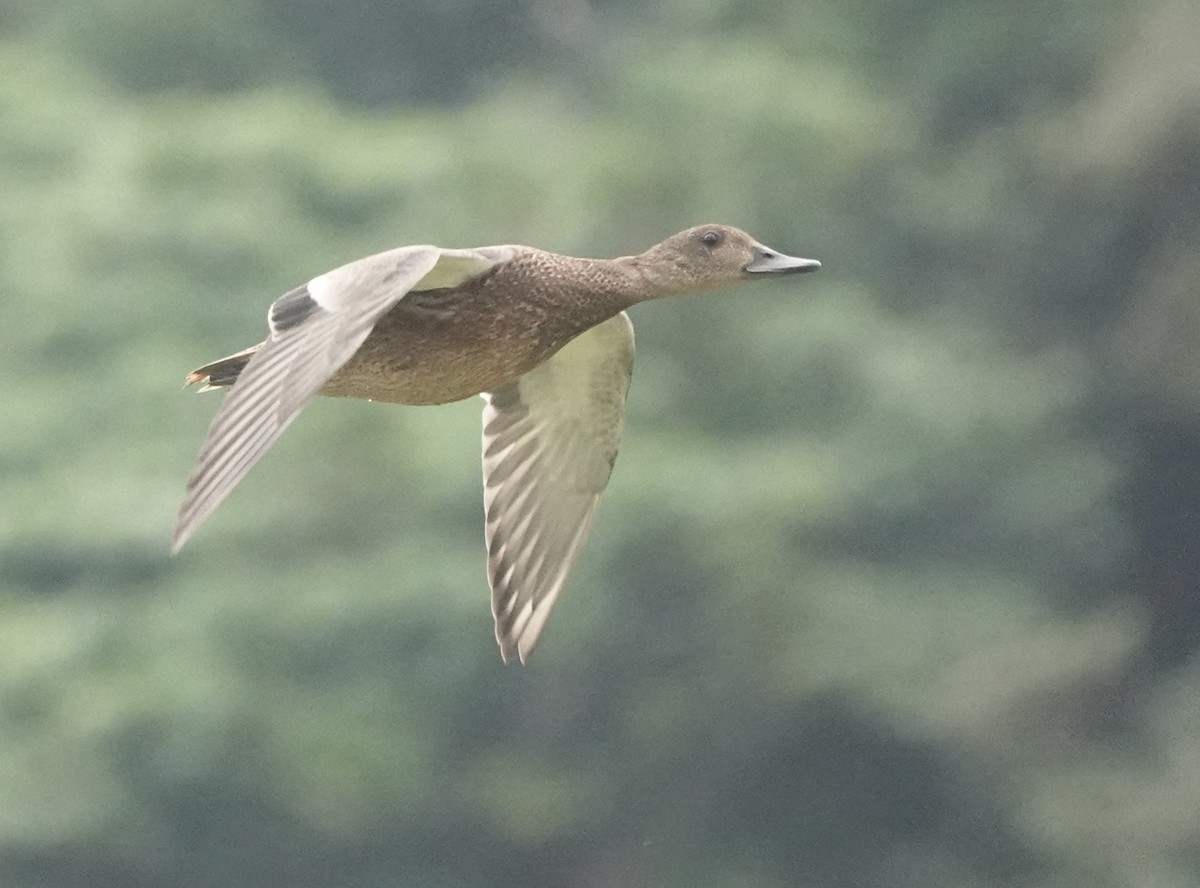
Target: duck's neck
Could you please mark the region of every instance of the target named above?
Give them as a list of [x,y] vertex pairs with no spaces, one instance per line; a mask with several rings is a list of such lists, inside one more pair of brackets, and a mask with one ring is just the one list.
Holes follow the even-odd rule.
[[688,275],[681,273],[682,269],[662,262],[660,258],[641,254],[608,260],[614,278],[618,280],[623,297],[627,300],[623,308],[641,302],[686,293],[696,288]]

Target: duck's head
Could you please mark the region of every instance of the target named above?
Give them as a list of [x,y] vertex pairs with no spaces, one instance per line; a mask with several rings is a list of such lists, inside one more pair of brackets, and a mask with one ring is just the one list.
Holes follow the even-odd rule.
[[724,287],[748,280],[767,276],[817,271],[821,262],[786,255],[762,244],[740,229],[720,224],[708,224],[691,228],[670,237],[636,258],[638,266],[666,292],[690,292]]

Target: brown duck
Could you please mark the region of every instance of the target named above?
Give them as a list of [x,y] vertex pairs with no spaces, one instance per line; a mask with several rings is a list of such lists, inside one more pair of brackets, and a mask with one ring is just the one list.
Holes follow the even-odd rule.
[[567,257],[524,246],[447,249],[427,245],[402,247],[358,260],[319,276],[275,300],[268,312],[269,336],[263,343],[192,371],[186,382],[231,389],[211,424],[188,482],[172,544],[177,552],[317,393],[413,405],[443,404],[482,393],[485,532],[496,637],[504,660],[514,653],[526,661],[581,551],[618,450],[634,352],[633,328],[623,309],[649,299],[721,288],[759,277],[814,271],[820,262],[780,254],[733,227],[705,224],[677,234],[639,255],[608,260]]

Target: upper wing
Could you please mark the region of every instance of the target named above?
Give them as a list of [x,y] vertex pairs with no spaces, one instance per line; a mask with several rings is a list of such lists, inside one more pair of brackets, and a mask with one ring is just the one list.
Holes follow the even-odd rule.
[[543,364],[498,391],[485,394],[483,454],[485,529],[496,636],[505,661],[515,651],[523,663],[527,659],[562,589],[581,552],[600,496],[608,482],[622,432],[624,405],[631,374],[634,346],[632,325],[624,312],[578,336]]
[[172,552],[176,552],[219,505],[309,401],[352,356],[366,338],[378,319],[409,291],[458,285],[512,256],[512,247],[493,247],[474,250],[444,250],[430,245],[400,248],[361,259],[320,276],[279,298],[268,310],[270,334],[239,375],[212,422],[189,479],[173,537]]

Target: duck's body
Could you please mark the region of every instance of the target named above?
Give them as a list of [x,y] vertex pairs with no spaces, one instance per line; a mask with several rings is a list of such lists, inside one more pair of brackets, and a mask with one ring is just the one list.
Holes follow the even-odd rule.
[[578,277],[579,266],[562,256],[526,247],[516,247],[512,258],[486,273],[456,286],[409,293],[384,315],[355,354],[322,390],[322,394],[360,398],[410,405],[432,405],[448,403],[498,389],[543,363],[566,343],[633,304],[630,292],[632,282],[622,265],[597,263],[584,267],[591,272],[586,279]]
[[814,270],[820,264],[777,254],[736,229],[712,225],[689,229],[638,256],[608,260],[578,259],[518,245],[450,251],[430,246],[401,248],[353,262],[318,277],[276,300],[268,315],[272,335],[261,344],[193,371],[187,382],[233,388],[213,422],[190,480],[174,538],[176,551],[220,503],[315,393],[413,405],[441,404],[483,394],[486,535],[497,637],[503,656],[527,657],[578,555],[616,454],[633,357],[632,328],[623,309],[647,299],[726,286],[759,273]]

